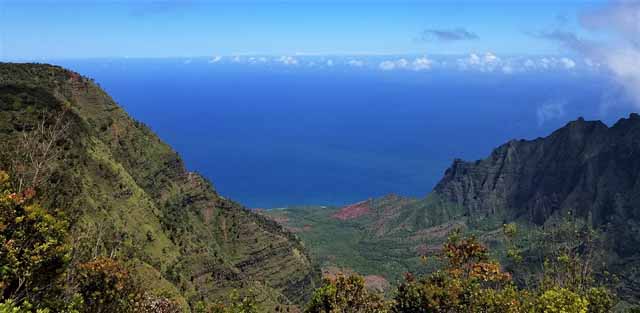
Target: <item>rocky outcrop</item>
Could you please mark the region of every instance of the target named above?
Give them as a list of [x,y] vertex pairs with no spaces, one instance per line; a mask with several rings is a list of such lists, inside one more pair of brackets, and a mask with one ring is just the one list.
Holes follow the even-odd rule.
[[488,158],[474,162],[454,161],[434,190],[438,195],[463,207],[469,215],[492,214],[499,210],[517,217],[527,217],[530,221],[541,224],[557,210],[569,210],[586,217],[590,216],[596,224],[608,223],[615,216],[627,218],[640,218],[640,116],[632,113],[628,119],[622,119],[610,128],[600,121],[586,121],[581,118],[568,124],[547,137],[533,140],[513,140],[495,149]]

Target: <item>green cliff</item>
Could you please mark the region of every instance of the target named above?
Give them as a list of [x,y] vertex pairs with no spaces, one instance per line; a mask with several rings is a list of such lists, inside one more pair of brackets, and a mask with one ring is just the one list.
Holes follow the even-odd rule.
[[[134,120],[90,79],[56,66],[37,64],[3,64],[0,69],[0,168],[13,171],[14,177],[35,181],[39,200],[48,207],[63,209],[71,221],[69,242],[73,245],[72,263],[80,263],[99,256],[109,256],[124,260],[138,278],[155,293],[175,300],[183,304],[217,300],[234,289],[251,290],[260,301],[272,306],[279,304],[290,305],[304,303],[315,284],[316,276],[305,248],[295,236],[272,221],[251,212],[240,205],[219,195],[210,182],[196,173],[187,170],[178,154],[162,141],[145,125]],[[38,173],[15,161],[30,159],[20,149],[25,139],[38,133],[55,132],[57,127],[64,133],[54,140],[44,166],[38,166]]]

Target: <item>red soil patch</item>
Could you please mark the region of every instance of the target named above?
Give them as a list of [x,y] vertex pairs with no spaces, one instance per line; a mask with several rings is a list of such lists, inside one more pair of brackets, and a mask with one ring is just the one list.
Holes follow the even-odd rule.
[[370,213],[371,209],[369,205],[370,205],[370,201],[366,200],[344,207],[339,211],[332,215],[332,217],[341,220],[345,220],[354,219]]

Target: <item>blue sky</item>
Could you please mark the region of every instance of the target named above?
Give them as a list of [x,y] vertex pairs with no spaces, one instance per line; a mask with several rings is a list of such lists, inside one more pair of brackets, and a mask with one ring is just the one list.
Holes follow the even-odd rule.
[[576,17],[579,13],[603,5],[601,1],[413,1],[381,1],[373,2],[361,0],[327,1],[243,1],[106,1],[0,0],[0,60],[51,58],[137,57],[183,57],[244,54],[270,54],[277,55],[301,53],[336,54],[458,54],[491,52],[502,55],[515,54],[564,54],[572,52],[553,42],[530,34],[560,28],[581,34],[583,30],[577,26]]

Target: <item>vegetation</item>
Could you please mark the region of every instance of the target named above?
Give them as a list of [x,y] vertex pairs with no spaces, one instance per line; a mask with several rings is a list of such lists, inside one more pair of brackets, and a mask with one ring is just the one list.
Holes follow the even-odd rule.
[[[570,211],[558,212],[543,225],[537,225],[522,219],[511,219],[496,212],[497,217],[480,218],[461,216],[440,224],[440,220],[435,221],[436,225],[398,222],[398,211],[431,210],[442,210],[433,206],[451,206],[429,200],[415,200],[389,196],[374,201],[369,213],[357,218],[342,220],[334,217],[341,208],[297,207],[263,212],[299,235],[308,246],[310,251],[326,273],[339,269],[364,275],[382,275],[391,282],[386,290],[388,296],[393,295],[393,290],[404,282],[403,273],[410,272],[419,277],[434,272],[444,265],[443,260],[431,258],[425,263],[422,257],[428,256],[438,252],[447,240],[447,234],[454,229],[462,229],[490,247],[490,257],[500,262],[504,270],[512,274],[513,284],[520,288],[535,289],[544,283],[549,289],[554,284],[563,287],[579,286],[581,294],[597,283],[605,285],[620,297],[619,309],[638,302],[636,287],[639,282],[632,276],[623,273],[633,273],[633,262],[624,263],[627,267],[615,267],[620,261],[612,246],[617,243],[606,227],[597,227],[587,218],[577,216]],[[403,213],[417,217],[419,213]]]
[[[266,212],[260,216],[217,194],[210,183],[196,173],[188,172],[175,152],[156,137],[146,126],[133,120],[90,80],[57,67],[32,64],[0,64],[0,170],[0,202],[0,313],[179,312],[220,313],[295,312],[298,306],[309,312],[355,312],[359,313],[406,312],[544,312],[591,313],[610,312],[618,302],[613,292],[634,285],[633,258],[637,234],[632,226],[593,230],[590,218],[561,215],[568,212],[557,212],[542,225],[517,220],[498,210],[493,215],[478,216],[433,194],[424,199],[406,199],[394,196],[371,200],[358,206],[358,218],[340,220],[333,217],[337,209],[304,208]],[[392,288],[373,290],[366,282],[371,276],[337,275],[311,294],[319,273],[306,252],[308,247],[324,269],[334,265],[367,275],[386,274]],[[629,243],[614,242],[617,251],[627,251],[625,263],[612,263],[607,257],[613,240],[629,235]],[[606,271],[617,267],[631,276],[618,277]],[[631,222],[614,217],[611,225],[636,225]],[[467,235],[450,231],[462,228]]]
[[[301,242],[279,225],[217,194],[211,183],[196,173],[187,171],[177,153],[164,143],[145,125],[132,119],[102,90],[91,80],[59,67],[40,64],[20,64],[0,63],[0,168],[10,174],[9,184],[15,194],[34,193],[31,202],[59,221],[64,232],[54,239],[68,247],[58,269],[63,286],[60,297],[50,297],[67,303],[76,298],[90,308],[96,300],[122,306],[115,300],[124,294],[137,301],[136,307],[145,306],[180,307],[180,311],[191,311],[198,302],[228,302],[227,294],[235,288],[243,298],[250,288],[257,293],[256,298],[268,308],[287,307],[302,303],[308,299],[318,277]],[[88,294],[81,291],[105,287],[85,285],[85,278],[125,279],[130,283],[110,285],[118,294]],[[9,290],[14,288],[12,281],[1,301],[9,301]],[[27,302],[16,298],[13,304],[21,305]],[[35,309],[42,304],[34,301]],[[140,285],[145,290],[135,291]]]
[[[386,302],[379,296],[371,294],[366,290],[361,277],[355,276],[344,277],[340,276],[334,280],[327,280],[325,287],[317,289],[305,312],[349,312],[438,313],[488,312],[503,313],[507,312],[556,313],[599,313],[612,312],[615,298],[604,286],[593,286],[586,289],[581,286],[571,286],[564,283],[573,277],[572,273],[562,272],[545,273],[543,280],[537,289],[521,289],[515,285],[510,274],[503,271],[497,261],[490,259],[488,249],[472,236],[462,237],[460,232],[454,232],[444,245],[439,257],[444,265],[440,270],[426,276],[417,278],[408,274],[405,280],[397,289],[390,301]],[[576,263],[562,261],[563,265]],[[585,275],[590,276],[587,271]]]
[[6,172],[0,170],[0,293],[7,306],[22,305],[30,307],[33,303],[37,309],[60,305],[56,301],[63,291],[63,272],[69,259],[69,247],[65,242],[68,229],[67,223],[60,212],[50,212],[33,201],[35,191],[29,188],[22,192],[18,193],[11,189],[9,176]]
[[355,275],[347,276],[339,275],[333,279],[325,278],[325,286],[316,290],[310,302],[307,306],[305,312],[310,313],[335,313],[342,312],[365,313],[378,313],[387,312],[387,308],[388,304],[381,295],[375,293],[370,291],[366,288],[362,277]]

